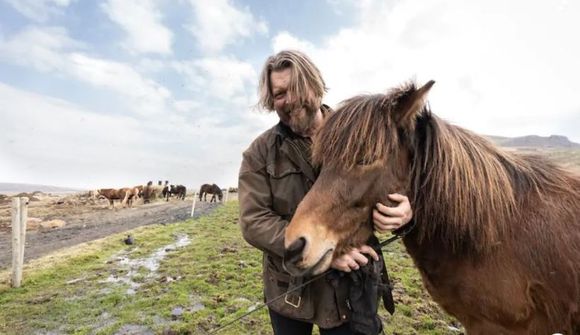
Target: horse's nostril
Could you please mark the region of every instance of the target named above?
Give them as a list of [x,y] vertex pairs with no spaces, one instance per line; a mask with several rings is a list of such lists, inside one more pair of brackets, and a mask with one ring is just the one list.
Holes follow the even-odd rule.
[[302,237],[301,237],[290,245],[285,251],[284,256],[284,262],[287,263],[295,263],[301,259],[302,259],[302,251],[304,250],[306,243],[306,239]]

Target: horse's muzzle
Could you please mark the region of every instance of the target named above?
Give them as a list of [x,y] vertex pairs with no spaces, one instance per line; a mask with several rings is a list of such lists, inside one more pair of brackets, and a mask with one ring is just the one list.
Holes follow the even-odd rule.
[[285,250],[283,258],[283,263],[287,270],[293,268],[297,268],[298,263],[300,263],[303,259],[303,251],[306,245],[306,240],[304,237],[300,237],[287,248]]

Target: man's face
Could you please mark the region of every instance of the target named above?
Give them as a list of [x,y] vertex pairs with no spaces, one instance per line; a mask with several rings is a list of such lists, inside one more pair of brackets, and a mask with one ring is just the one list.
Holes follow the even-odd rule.
[[288,89],[291,78],[291,70],[288,68],[277,71],[272,71],[270,75],[270,80],[272,92],[274,100],[274,107],[281,121],[292,129],[296,133],[300,135],[308,135],[314,127],[314,124],[318,107],[314,106],[301,106],[297,104],[298,98],[290,96]]

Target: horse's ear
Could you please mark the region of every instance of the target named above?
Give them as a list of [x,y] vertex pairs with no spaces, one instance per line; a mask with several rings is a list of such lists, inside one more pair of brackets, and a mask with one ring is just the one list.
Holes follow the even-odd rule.
[[396,111],[397,115],[395,119],[400,128],[412,128],[414,124],[415,119],[421,112],[425,106],[427,100],[427,96],[435,81],[431,80],[418,89],[409,90],[408,94],[401,95],[397,102],[397,107]]

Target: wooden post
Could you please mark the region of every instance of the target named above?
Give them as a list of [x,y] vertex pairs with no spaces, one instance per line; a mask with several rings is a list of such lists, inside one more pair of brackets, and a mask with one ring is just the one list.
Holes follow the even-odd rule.
[[197,197],[197,192],[194,192],[194,194],[192,206],[191,212],[191,216],[192,218],[194,214],[196,201]]
[[12,284],[11,282],[12,287],[17,288],[21,286],[23,265],[24,261],[25,237],[26,232],[27,210],[28,198],[24,197],[19,197],[17,198],[13,198],[12,205]]

